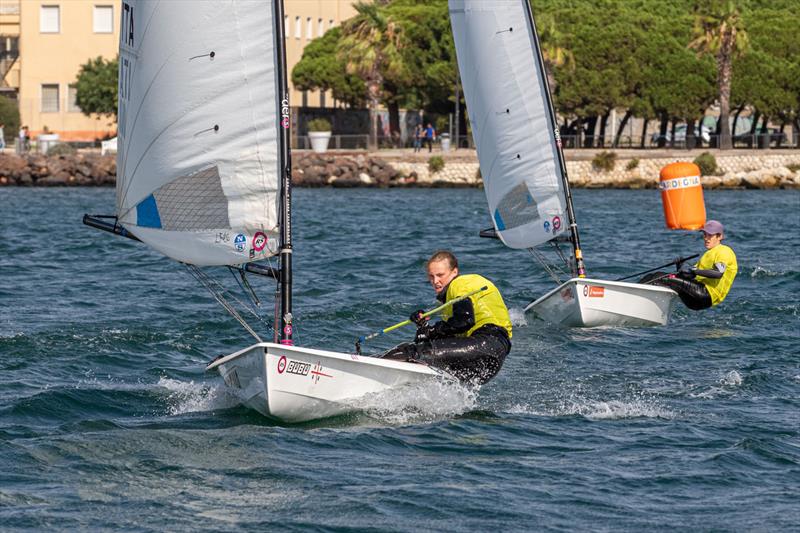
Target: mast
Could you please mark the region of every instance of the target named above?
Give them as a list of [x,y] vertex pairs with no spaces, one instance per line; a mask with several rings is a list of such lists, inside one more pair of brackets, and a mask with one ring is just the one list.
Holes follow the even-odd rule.
[[556,118],[549,85],[538,35],[531,7],[529,0],[520,0],[526,7],[526,11],[532,30],[535,49],[535,57],[540,67],[545,88],[544,95],[547,103],[546,110],[550,117],[556,144],[558,156],[558,163],[561,170],[561,178],[565,193],[567,211],[570,227],[570,238],[573,248],[573,253],[575,260],[575,273],[581,278],[585,277],[585,267],[582,254],[578,229],[574,211],[572,198],[559,129]]
[[280,117],[279,138],[279,151],[281,194],[280,217],[281,224],[280,249],[280,287],[281,301],[280,340],[281,344],[292,345],[292,246],[291,223],[291,187],[290,114],[285,45],[284,9],[283,0],[274,0],[274,9],[276,36],[277,71],[280,100],[278,112]]

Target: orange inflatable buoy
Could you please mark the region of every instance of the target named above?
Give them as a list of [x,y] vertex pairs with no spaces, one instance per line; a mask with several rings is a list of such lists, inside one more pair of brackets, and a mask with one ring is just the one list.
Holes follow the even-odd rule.
[[660,172],[660,187],[666,224],[668,228],[673,229],[697,230],[703,227],[706,221],[706,213],[702,187],[700,181],[701,170],[695,163],[676,162],[666,165]]

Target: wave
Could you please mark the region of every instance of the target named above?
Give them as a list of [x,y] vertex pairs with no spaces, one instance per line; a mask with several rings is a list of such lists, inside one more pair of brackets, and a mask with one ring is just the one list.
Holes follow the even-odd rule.
[[778,270],[778,271],[771,270],[760,265],[756,265],[750,273],[750,277],[755,279],[776,277],[789,276],[794,276],[798,274],[798,272],[793,270],[783,271]]
[[521,327],[529,325],[526,319],[524,310],[520,308],[510,308],[509,311],[511,321],[513,327]]
[[738,388],[742,386],[744,382],[743,376],[736,370],[731,370],[717,380],[717,385],[713,386],[701,392],[691,392],[687,395],[691,398],[695,398],[710,399],[715,398],[721,395],[729,395],[735,392]]
[[582,416],[591,420],[616,420],[636,418],[656,418],[669,420],[675,418],[675,413],[669,409],[661,405],[657,399],[645,397],[617,400],[595,400],[578,397],[571,397],[561,401],[555,406],[551,408],[533,408],[527,405],[519,404],[513,406],[507,411],[512,414],[530,414],[540,416],[556,417],[569,416]]

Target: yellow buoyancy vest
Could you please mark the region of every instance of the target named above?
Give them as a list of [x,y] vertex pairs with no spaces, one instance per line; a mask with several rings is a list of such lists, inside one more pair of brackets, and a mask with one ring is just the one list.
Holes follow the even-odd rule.
[[738,270],[737,260],[735,254],[731,248],[722,244],[720,244],[705,252],[698,263],[695,265],[697,269],[704,270],[709,270],[713,269],[715,264],[722,263],[726,266],[722,277],[718,279],[709,278],[697,275],[696,279],[705,286],[712,300],[712,305],[716,305],[722,302],[728,294]]
[[[472,274],[458,276],[451,281],[447,288],[445,302],[487,286],[487,290],[479,292],[469,297],[473,305],[475,320],[475,324],[468,332],[458,335],[462,337],[470,337],[474,331],[487,324],[493,324],[506,329],[510,339],[512,334],[512,326],[508,310],[500,293],[493,283],[480,275]],[[453,316],[452,305],[442,311],[442,319],[446,321]]]

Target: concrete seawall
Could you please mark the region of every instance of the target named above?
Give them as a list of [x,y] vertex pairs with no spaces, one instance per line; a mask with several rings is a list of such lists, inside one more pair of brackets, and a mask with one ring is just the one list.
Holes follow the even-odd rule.
[[[293,180],[298,187],[482,187],[476,153],[470,150],[446,153],[414,153],[409,150],[387,150],[378,152],[330,152],[325,154],[297,151],[293,152]],[[116,156],[101,156],[93,152],[50,157],[31,155],[21,157],[9,154],[0,154],[0,186],[107,186],[116,183]],[[576,188],[657,188],[660,168],[674,161],[692,161],[702,151],[650,151],[628,150],[614,151],[617,157],[612,169],[607,171],[595,169],[592,162],[598,151],[566,151],[568,173],[571,185]],[[714,175],[704,176],[701,182],[705,188],[800,189],[800,150],[738,150],[725,152],[711,151],[716,159],[718,170]],[[437,171],[431,171],[430,156],[439,156],[444,165]]]

